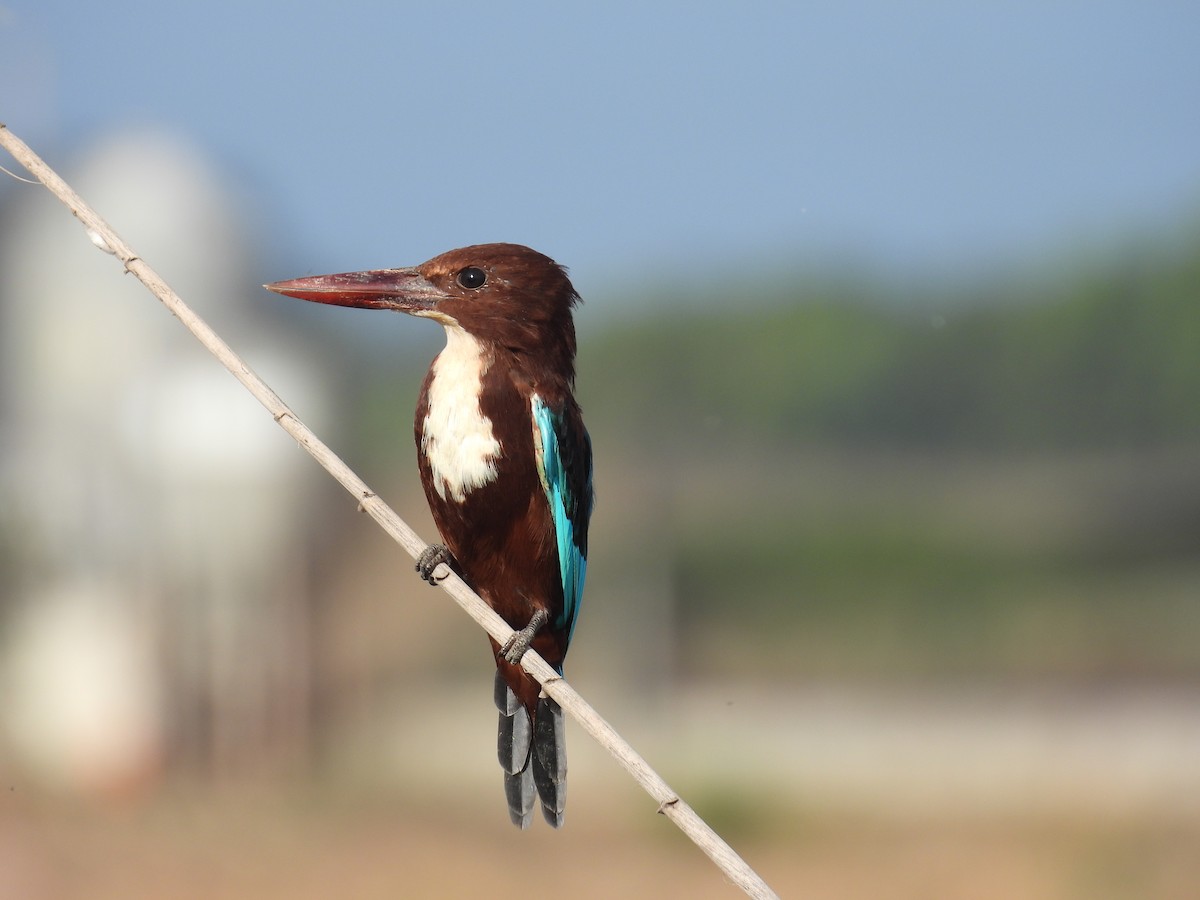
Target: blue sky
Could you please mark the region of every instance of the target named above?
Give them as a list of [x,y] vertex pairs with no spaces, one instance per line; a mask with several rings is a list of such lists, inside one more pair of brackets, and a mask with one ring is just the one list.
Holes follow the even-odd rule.
[[1000,265],[1195,219],[1200,209],[1200,5],[1181,2],[840,3],[823,5],[760,3],[455,4],[226,2],[0,0],[0,119],[54,162],[82,140],[114,127],[156,123],[190,137],[222,163],[273,252],[311,272],[415,263],[452,246],[495,239],[528,243],[570,265],[577,282],[595,286],[757,267],[817,266],[844,259],[887,271],[948,271]]

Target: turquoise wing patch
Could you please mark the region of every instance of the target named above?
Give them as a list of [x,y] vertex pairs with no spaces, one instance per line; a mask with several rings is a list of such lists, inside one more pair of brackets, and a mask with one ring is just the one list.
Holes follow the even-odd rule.
[[[554,624],[556,628],[568,630],[568,642],[573,634],[581,602],[586,573],[587,561],[581,546],[583,535],[575,534],[575,522],[579,521],[577,513],[580,504],[588,502],[588,498],[575,495],[576,489],[571,485],[565,465],[562,442],[570,440],[564,430],[562,418],[543,403],[540,397],[533,395],[532,410],[535,427],[537,465],[539,477],[553,516],[564,602],[562,612]],[[587,528],[585,514],[583,527]]]

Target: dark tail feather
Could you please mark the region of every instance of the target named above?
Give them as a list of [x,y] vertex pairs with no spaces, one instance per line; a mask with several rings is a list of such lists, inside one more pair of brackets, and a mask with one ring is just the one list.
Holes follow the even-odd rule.
[[561,707],[551,698],[543,696],[539,698],[536,712],[533,739],[533,750],[530,768],[541,801],[543,815],[550,825],[557,828],[562,825],[565,806],[567,765],[565,745],[565,729]]
[[531,826],[535,792],[531,767],[527,766],[524,770],[515,774],[505,773],[505,791],[511,822],[523,830]]
[[530,826],[532,819],[535,791],[533,770],[529,763],[532,732],[529,714],[497,670],[494,691],[494,701],[499,712],[497,748],[499,761],[504,771],[506,796],[512,823],[523,829]]

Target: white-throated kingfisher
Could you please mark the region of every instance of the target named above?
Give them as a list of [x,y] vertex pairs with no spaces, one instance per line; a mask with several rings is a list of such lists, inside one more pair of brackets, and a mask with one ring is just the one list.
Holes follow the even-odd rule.
[[566,755],[562,710],[518,664],[531,645],[560,674],[578,615],[586,572],[588,523],[593,504],[591,444],[573,393],[576,341],[571,309],[581,301],[563,268],[544,255],[520,245],[497,243],[455,249],[414,267],[306,277],[267,285],[273,292],[327,304],[399,311],[438,322],[446,329],[447,345],[434,360],[421,386],[414,422],[420,477],[436,525],[445,544],[431,546],[418,558],[417,571],[432,584],[437,566],[445,561],[517,632],[504,646],[491,641],[496,662],[495,701],[499,711],[498,750],[512,822],[525,829],[531,822],[535,795],[549,824],[561,826],[565,801]]

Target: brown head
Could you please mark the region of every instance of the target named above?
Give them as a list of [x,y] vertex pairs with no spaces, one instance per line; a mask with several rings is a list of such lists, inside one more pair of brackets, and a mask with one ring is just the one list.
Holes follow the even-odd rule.
[[548,257],[520,244],[493,243],[465,247],[441,254],[416,267],[378,270],[307,277],[265,285],[268,290],[302,299],[329,304],[398,311],[435,320],[448,327],[459,327],[481,341],[526,357],[572,380],[576,341],[571,310],[580,300],[564,269]]

